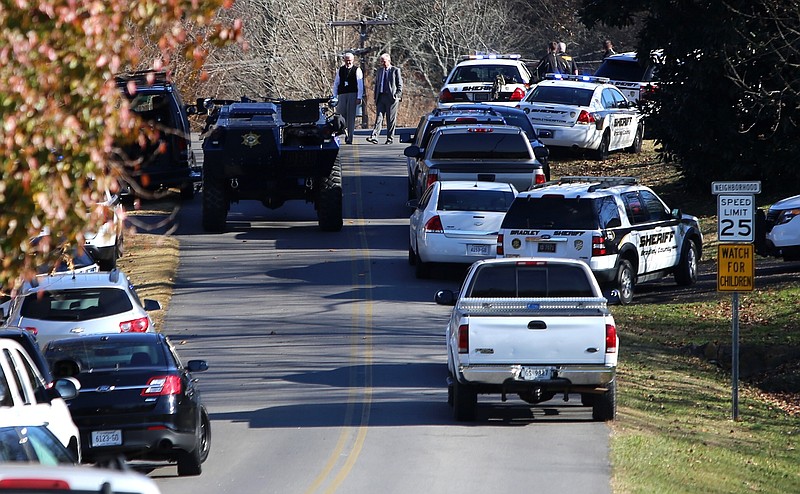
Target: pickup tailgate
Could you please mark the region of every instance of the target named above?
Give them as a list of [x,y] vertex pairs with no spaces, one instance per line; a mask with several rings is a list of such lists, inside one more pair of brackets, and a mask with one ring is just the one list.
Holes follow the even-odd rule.
[[613,324],[602,297],[577,299],[517,300],[504,306],[501,299],[462,299],[459,307],[468,313],[469,353],[469,365],[514,364],[605,364],[606,324]]
[[520,191],[527,190],[536,183],[536,174],[538,169],[541,173],[541,166],[536,160],[530,160],[488,161],[480,160],[460,162],[462,161],[449,162],[445,160],[431,162],[429,168],[438,173],[438,181],[479,181],[505,183],[511,183]]

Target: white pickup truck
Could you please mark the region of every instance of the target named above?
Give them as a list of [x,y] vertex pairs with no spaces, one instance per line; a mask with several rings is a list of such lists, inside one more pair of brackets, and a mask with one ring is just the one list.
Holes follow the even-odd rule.
[[561,393],[566,402],[572,393],[579,394],[582,405],[591,406],[593,419],[599,421],[614,420],[616,413],[616,369],[619,344],[614,320],[592,272],[583,261],[551,258],[514,258],[477,261],[470,267],[459,294],[444,289],[436,293],[437,304],[454,306],[446,332],[448,363],[448,400],[457,421],[475,420],[478,394],[501,394],[504,402],[509,394],[516,394],[524,401],[534,404],[549,400]]

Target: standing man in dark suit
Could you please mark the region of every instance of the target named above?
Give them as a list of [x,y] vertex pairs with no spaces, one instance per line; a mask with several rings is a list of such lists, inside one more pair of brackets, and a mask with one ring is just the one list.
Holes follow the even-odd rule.
[[385,53],[380,56],[381,67],[376,74],[375,85],[376,121],[371,135],[367,139],[368,142],[377,144],[384,117],[385,116],[387,124],[387,138],[384,144],[392,144],[396,123],[397,110],[402,97],[403,82],[400,69],[391,65],[391,59],[389,53]]
[[355,128],[355,124],[357,109],[357,105],[361,104],[364,92],[363,79],[363,74],[360,67],[354,66],[354,53],[348,52],[343,55],[343,64],[337,71],[334,79],[333,94],[338,100],[336,111],[345,119],[347,132],[345,139],[346,144],[352,144]]

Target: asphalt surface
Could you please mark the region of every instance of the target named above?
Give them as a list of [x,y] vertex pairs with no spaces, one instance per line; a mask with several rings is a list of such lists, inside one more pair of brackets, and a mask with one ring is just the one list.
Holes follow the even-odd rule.
[[181,260],[164,330],[173,339],[183,359],[206,358],[211,370],[197,376],[212,422],[212,451],[201,476],[177,478],[175,466],[140,465],[156,479],[163,493],[401,493],[438,492],[483,493],[498,490],[513,492],[610,493],[609,426],[591,421],[591,409],[578,406],[581,400],[562,403],[561,398],[533,407],[512,396],[505,404],[496,396],[480,397],[477,423],[454,423],[447,405],[444,328],[450,309],[433,303],[433,294],[439,288],[459,289],[459,272],[426,281],[415,280],[413,268],[407,264],[408,222],[404,144],[368,144],[362,131],[356,137],[356,144],[342,147],[345,228],[336,234],[319,231],[313,205],[295,201],[273,211],[252,200],[232,205],[226,234],[205,234],[200,226],[201,194],[182,206],[175,234],[181,243]]

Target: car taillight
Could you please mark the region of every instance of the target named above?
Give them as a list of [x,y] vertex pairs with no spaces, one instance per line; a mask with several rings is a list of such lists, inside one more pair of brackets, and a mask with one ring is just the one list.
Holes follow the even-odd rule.
[[26,327],[21,328],[24,329],[26,331],[30,332],[34,337],[38,335],[38,329],[39,328],[26,326]]
[[178,137],[177,140],[177,149],[179,152],[183,152],[187,151],[188,147],[187,143],[187,139],[186,139],[182,137]]
[[477,119],[473,117],[460,117],[456,118],[455,122],[461,124],[466,124],[477,123]]
[[121,333],[135,332],[134,333],[146,332],[149,326],[149,321],[148,317],[144,317],[119,323]]
[[429,219],[426,223],[424,229],[426,233],[443,233],[443,227],[439,216],[437,215]]
[[593,114],[585,110],[581,110],[581,112],[578,117],[577,123],[582,124],[593,124],[596,122],[595,118]]
[[504,249],[503,244],[504,238],[503,234],[498,234],[497,238],[496,255],[499,256],[503,256],[504,254]]
[[454,96],[452,94],[449,89],[446,88],[441,91],[439,98],[440,103],[446,103],[451,102],[454,100]]
[[70,484],[64,480],[54,479],[26,478],[5,478],[0,481],[0,490],[18,490],[34,492],[39,491],[62,490],[70,490]]
[[147,383],[147,387],[141,392],[141,396],[163,396],[181,394],[182,389],[180,377],[175,375],[169,375],[165,376],[156,376],[149,379]]
[[546,182],[546,178],[544,173],[542,169],[540,168],[535,170],[534,175],[534,183],[537,184],[542,184]]
[[482,127],[472,127],[474,128],[469,128],[467,129],[468,133],[492,133],[494,129]]
[[617,338],[616,329],[614,325],[608,324],[606,326],[606,353],[616,353],[617,349]]
[[592,236],[592,256],[600,256],[607,255],[608,253],[605,243],[605,238],[602,236]]
[[513,92],[510,98],[510,101],[520,101],[524,98],[525,94],[525,93],[522,89],[518,87]]
[[429,187],[438,180],[438,170],[433,169],[435,170],[429,170],[426,179],[426,188]]
[[469,326],[465,324],[458,327],[458,353],[462,354],[469,353]]

